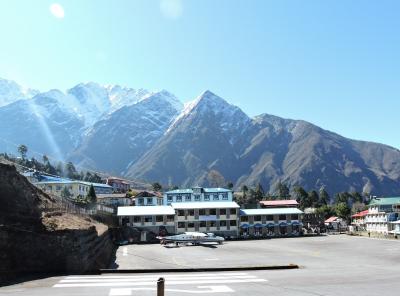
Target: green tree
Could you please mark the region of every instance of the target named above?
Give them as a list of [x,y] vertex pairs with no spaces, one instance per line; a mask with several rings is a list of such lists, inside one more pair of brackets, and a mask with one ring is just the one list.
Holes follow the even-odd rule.
[[97,197],[95,191],[95,190],[92,184],[91,184],[88,192],[86,197],[88,202],[93,204],[94,203],[97,201]]
[[66,187],[68,186],[64,186],[61,192],[61,197],[68,199],[72,197],[72,195],[68,188]]
[[243,195],[243,197],[246,197],[246,195],[249,189],[248,188],[246,185],[243,185],[241,189],[242,189]]
[[312,206],[311,205],[311,204],[308,197],[308,193],[304,190],[304,188],[300,186],[296,186],[294,189],[294,194],[295,192],[296,199],[299,204],[300,209],[304,209]]
[[77,175],[77,172],[75,167],[72,162],[68,162],[65,166],[65,169],[67,177],[71,179],[76,179]]
[[45,155],[43,155],[42,158],[44,164],[47,164],[49,162],[49,158]]
[[152,185],[152,187],[153,191],[158,192],[162,190],[162,185],[160,183],[156,182],[155,181]]
[[232,190],[234,186],[234,185],[232,182],[228,182],[227,184],[227,188],[230,190]]
[[258,201],[259,201],[263,199],[265,192],[264,194],[264,190],[261,184],[259,183],[258,183],[255,190],[255,196],[254,196],[257,202]]
[[320,217],[325,220],[330,217],[336,215],[335,208],[332,207],[328,205],[322,205],[322,206],[316,209],[316,214]]
[[20,154],[22,159],[24,160],[26,157],[28,151],[28,147],[26,145],[22,144],[18,146],[18,151]]
[[318,193],[314,190],[313,190],[308,193],[309,204],[310,202],[312,208],[313,207],[317,207],[321,206],[319,204],[319,198]]
[[341,202],[336,205],[336,212],[337,216],[348,221],[349,219],[350,221],[350,216],[351,210],[347,204],[348,203],[342,202]]
[[283,182],[279,181],[275,189],[275,193],[278,197],[278,199],[288,199],[286,198],[290,197],[290,191],[287,185],[282,183]]
[[326,205],[330,204],[329,203],[330,198],[328,193],[325,189],[324,187],[321,187],[319,191],[319,203],[321,206]]

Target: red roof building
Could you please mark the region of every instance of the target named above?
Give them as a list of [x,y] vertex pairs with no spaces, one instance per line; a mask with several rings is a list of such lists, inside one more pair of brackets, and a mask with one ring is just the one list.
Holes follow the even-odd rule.
[[259,202],[262,208],[281,208],[286,207],[293,208],[297,208],[299,204],[298,203],[296,200],[264,200],[266,201],[261,201]]

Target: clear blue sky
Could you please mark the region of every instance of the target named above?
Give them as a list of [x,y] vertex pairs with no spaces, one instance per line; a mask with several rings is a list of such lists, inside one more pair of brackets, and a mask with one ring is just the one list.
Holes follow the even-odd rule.
[[354,0],[320,1],[250,1],[222,0],[180,1],[176,0],[110,1],[88,0],[58,1],[65,12],[55,8],[52,15],[49,8],[54,1],[32,1],[2,0],[0,4],[0,77],[13,79],[24,85],[43,90],[54,88],[66,89],[82,81],[119,84],[136,88],[167,89],[184,101],[191,100],[207,88],[240,107],[251,116],[267,113],[289,118],[303,119],[351,138],[381,142],[400,148],[400,1],[361,1]]

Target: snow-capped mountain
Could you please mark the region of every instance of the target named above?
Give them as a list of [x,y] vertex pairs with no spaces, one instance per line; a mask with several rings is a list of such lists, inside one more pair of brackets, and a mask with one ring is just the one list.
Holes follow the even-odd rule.
[[71,157],[73,161],[85,167],[94,167],[117,174],[123,174],[129,164],[134,162],[139,158],[161,138],[173,119],[177,116],[182,109],[182,104],[171,94],[165,91],[162,91],[148,96],[136,103],[131,105],[125,106],[110,114],[95,124],[83,141],[79,148],[75,151]]
[[21,99],[29,99],[33,97],[35,95],[39,93],[39,91],[27,88],[24,88],[13,81],[0,78],[0,107],[7,105]]
[[231,182],[238,188],[243,185],[253,186],[260,182],[265,190],[272,191],[279,180],[291,186],[300,185],[309,191],[323,186],[331,193],[342,191],[363,191],[378,195],[400,194],[400,151],[385,145],[348,139],[301,120],[292,120],[266,114],[250,118],[242,110],[209,91],[203,93],[193,101],[183,105],[175,96],[166,91],[153,92],[142,89],[137,90],[116,85],[103,86],[95,83],[81,83],[64,92],[56,89],[41,93],[25,90],[16,83],[0,80],[0,132],[0,152],[16,152],[16,145],[26,144],[30,152],[34,151],[61,159],[71,160],[83,167],[93,168],[149,182],[186,186],[201,185],[211,185],[210,171]]

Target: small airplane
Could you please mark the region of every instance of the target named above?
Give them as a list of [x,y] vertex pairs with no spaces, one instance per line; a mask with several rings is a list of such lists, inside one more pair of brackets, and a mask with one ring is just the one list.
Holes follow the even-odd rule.
[[160,236],[156,238],[160,239],[160,244],[165,245],[169,243],[173,243],[177,246],[180,244],[186,244],[190,243],[194,245],[199,245],[202,243],[211,242],[215,242],[219,244],[223,244],[224,238],[216,235],[212,233],[190,232],[186,232],[183,234],[162,237]]

